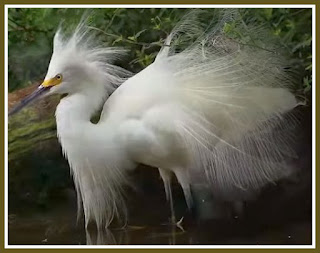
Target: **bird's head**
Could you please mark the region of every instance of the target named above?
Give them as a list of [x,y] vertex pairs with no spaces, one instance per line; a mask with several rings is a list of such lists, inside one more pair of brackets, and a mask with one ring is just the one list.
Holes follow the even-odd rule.
[[53,53],[49,65],[47,73],[42,83],[38,89],[21,101],[21,103],[8,113],[10,115],[19,111],[28,104],[37,99],[53,94],[67,94],[71,95],[77,93],[85,92],[94,89],[99,86],[99,88],[109,94],[131,74],[127,71],[110,63],[117,59],[124,51],[114,48],[104,47],[98,38],[96,31],[89,28],[82,23],[75,30],[71,35],[67,36],[60,30],[55,33],[53,44]]

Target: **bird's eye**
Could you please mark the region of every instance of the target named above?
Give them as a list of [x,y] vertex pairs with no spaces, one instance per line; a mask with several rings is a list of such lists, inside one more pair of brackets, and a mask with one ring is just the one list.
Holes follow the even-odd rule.
[[54,77],[58,80],[61,80],[62,79],[62,75],[61,74],[58,74]]

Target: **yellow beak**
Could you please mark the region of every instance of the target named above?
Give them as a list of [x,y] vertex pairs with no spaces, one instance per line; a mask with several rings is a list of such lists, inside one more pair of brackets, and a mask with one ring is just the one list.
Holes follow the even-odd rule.
[[50,87],[55,86],[61,83],[61,79],[53,78],[45,80],[44,80],[42,84],[40,84],[44,87]]

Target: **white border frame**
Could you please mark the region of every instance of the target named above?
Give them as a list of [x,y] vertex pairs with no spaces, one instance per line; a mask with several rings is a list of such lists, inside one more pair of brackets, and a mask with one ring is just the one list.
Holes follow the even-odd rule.
[[[315,104],[316,68],[316,64],[315,60],[316,56],[316,41],[315,4],[267,4],[263,5],[247,4],[231,4],[225,5],[221,4],[175,4],[171,5],[157,4],[125,4],[121,5],[113,4],[78,4],[80,5],[62,4],[9,4],[5,6],[4,20],[5,30],[5,206],[4,229],[5,237],[4,248],[7,249],[315,249],[316,218],[315,213],[316,200],[315,197],[315,182],[316,184],[315,161],[315,127],[316,117],[315,113],[316,109]],[[165,8],[250,8],[312,8],[312,222],[312,245],[230,245],[8,245],[8,8],[18,8],[23,8]]]

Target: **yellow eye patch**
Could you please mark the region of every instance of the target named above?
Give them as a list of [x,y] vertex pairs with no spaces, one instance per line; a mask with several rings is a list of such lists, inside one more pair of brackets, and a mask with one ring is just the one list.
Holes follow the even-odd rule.
[[62,76],[63,75],[59,74],[57,75],[53,78],[45,80],[43,82],[41,85],[44,87],[50,87],[55,86],[61,83],[62,81]]

